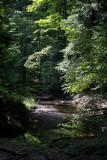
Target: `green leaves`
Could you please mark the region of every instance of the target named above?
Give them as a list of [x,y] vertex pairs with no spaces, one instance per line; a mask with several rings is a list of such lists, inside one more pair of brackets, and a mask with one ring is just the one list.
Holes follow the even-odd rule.
[[43,56],[48,54],[48,51],[49,53],[52,47],[51,46],[47,46],[47,47],[42,49],[40,52],[36,52],[32,55],[30,55],[27,61],[26,61],[24,66],[27,68],[32,69],[40,67],[41,61],[41,59]]
[[5,12],[4,14],[5,10],[3,6],[3,4],[0,0],[0,16],[3,17],[5,16]]
[[[74,5],[73,10],[72,8],[71,15],[66,19],[68,20],[63,20],[61,23],[61,28],[66,31],[68,42],[68,46],[64,49],[62,51],[64,54],[64,58],[62,62],[58,65],[57,69],[63,72],[64,83],[63,88],[64,88],[66,92],[77,93],[81,92],[87,88],[91,88],[89,87],[92,86],[97,89],[98,88],[107,87],[107,63],[106,65],[107,59],[107,48],[106,43],[107,45],[107,40],[106,36],[107,32],[106,28],[107,26],[103,24],[103,19],[101,19],[100,24],[97,16],[100,15],[101,18],[103,14],[98,12],[99,7],[101,7],[100,4],[96,3],[91,3],[89,4],[82,2],[77,1],[78,5]],[[94,15],[94,20],[93,18]]]

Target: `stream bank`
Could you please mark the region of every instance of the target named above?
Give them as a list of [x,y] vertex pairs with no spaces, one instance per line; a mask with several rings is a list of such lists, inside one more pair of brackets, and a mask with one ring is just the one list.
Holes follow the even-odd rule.
[[[94,159],[102,160],[106,160],[107,158],[107,136],[106,132],[101,133],[100,135],[88,134],[83,134],[85,133],[79,134],[84,131],[82,130],[81,129],[81,123],[76,123],[79,121],[77,121],[73,124],[77,124],[79,125],[75,126],[68,123],[71,117],[71,121],[73,117],[78,115],[78,108],[81,112],[81,116],[84,112],[88,114],[88,118],[93,116],[92,115],[96,117],[100,116],[102,121],[102,117],[106,117],[104,122],[107,122],[106,109],[107,105],[107,100],[105,99],[102,100],[101,97],[93,100],[85,95],[86,96],[76,98],[71,101],[54,101],[42,102],[34,107],[31,108],[32,113],[32,117],[34,121],[34,123],[36,123],[33,128],[23,135],[18,137],[14,139],[2,140],[0,142],[0,160],[18,160],[16,159],[23,160],[78,160],[96,160]],[[60,133],[58,129],[56,133],[52,131],[52,130],[56,131],[56,126],[59,124]],[[89,126],[91,119],[84,125]],[[64,132],[65,130],[66,129],[70,132]],[[40,121],[41,121],[40,125],[38,125],[39,120]],[[76,130],[74,131],[76,132],[72,132],[72,129]],[[74,119],[77,120],[78,117]],[[92,123],[95,122],[96,121],[92,121]],[[85,103],[82,102],[87,102]],[[98,104],[97,106],[95,105]],[[86,129],[88,128],[83,128]]]

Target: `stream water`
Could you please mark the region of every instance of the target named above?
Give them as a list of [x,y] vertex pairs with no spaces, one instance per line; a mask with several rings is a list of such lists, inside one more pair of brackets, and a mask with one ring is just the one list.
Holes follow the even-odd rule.
[[[103,111],[101,110],[96,112],[88,109],[82,108],[84,107],[78,104],[75,104],[63,101],[40,101],[36,108],[32,109],[31,114],[31,116],[35,125],[36,133],[37,134],[41,136],[42,134],[42,136],[46,134],[49,136],[49,135],[54,133],[63,135],[78,136],[84,136],[89,135],[87,136],[95,135],[99,134],[105,126],[104,124],[106,120],[105,116],[103,116]],[[100,127],[100,131],[99,129]]]
[[78,116],[79,112],[82,107],[81,105],[69,103],[68,102],[60,101],[56,102],[52,101],[43,101],[38,104],[36,109],[33,109],[32,112],[31,111],[33,121],[36,122],[36,127],[35,127],[36,129],[38,124],[38,134],[42,134],[44,132],[48,134],[53,133],[67,135],[67,134],[71,134],[72,124],[72,118]]

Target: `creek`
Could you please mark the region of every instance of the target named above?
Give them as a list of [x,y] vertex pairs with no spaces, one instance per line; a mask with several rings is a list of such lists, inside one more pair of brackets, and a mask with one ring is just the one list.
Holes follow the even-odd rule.
[[54,133],[58,135],[78,136],[92,136],[100,134],[105,127],[106,117],[103,113],[105,111],[101,110],[93,110],[84,108],[83,106],[79,104],[75,104],[71,102],[67,101],[41,101],[37,104],[36,108],[32,108],[31,111],[31,115],[34,126],[34,127],[36,130],[36,134],[40,136],[46,135],[49,136],[49,134],[54,134]]
[[59,101],[40,101],[36,108],[32,108],[31,110],[31,114],[32,120],[36,125],[35,124],[35,128],[39,128],[38,129],[37,133],[41,135],[43,132],[48,134],[51,133],[61,134],[66,135],[71,133],[72,125],[72,119],[73,117],[77,117],[80,113],[79,113],[82,106],[77,104],[69,103],[71,102]]

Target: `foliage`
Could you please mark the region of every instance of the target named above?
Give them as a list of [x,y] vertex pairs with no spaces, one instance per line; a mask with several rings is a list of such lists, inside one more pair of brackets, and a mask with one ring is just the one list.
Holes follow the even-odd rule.
[[26,98],[23,100],[23,104],[28,108],[35,106],[35,102],[34,98],[30,97],[32,98],[28,97],[30,98]]
[[40,52],[35,52],[32,56],[31,54],[25,64],[25,67],[31,69],[35,68],[36,70],[39,66],[40,68],[41,59],[44,55],[48,55],[46,54],[50,51],[51,47],[52,46],[47,46],[47,47],[42,49]]
[[[64,58],[62,62],[58,65],[57,69],[62,71],[64,73],[64,77],[65,83],[63,87],[66,92],[70,92],[75,93],[81,92],[87,88],[89,88],[93,85],[94,89],[102,88],[106,88],[107,81],[106,72],[107,72],[106,61],[107,50],[106,45],[107,40],[106,37],[106,28],[107,26],[105,25],[106,17],[102,17],[103,13],[105,16],[106,14],[105,10],[100,13],[99,12],[100,6],[102,10],[104,6],[103,5],[102,7],[100,3],[89,3],[79,2],[78,0],[77,5],[75,5],[71,12],[71,15],[65,20],[61,21],[61,26],[65,31],[68,36],[68,40],[69,42],[67,47],[63,50],[62,51],[64,54]],[[98,18],[98,17],[100,16],[101,17],[100,22]]]
[[2,18],[5,14],[4,13],[5,9],[4,9],[2,1],[0,1],[0,15]]
[[[37,78],[40,82],[43,89],[47,90],[55,84],[58,83],[60,72],[56,71],[55,68],[57,64],[62,58],[62,54],[60,51],[63,47],[66,44],[62,43],[64,42],[64,38],[61,37],[65,34],[63,33],[65,32],[61,31],[60,25],[59,23],[64,16],[64,2],[58,0],[57,3],[54,1],[50,1],[52,0],[47,1],[43,0],[41,1],[37,0],[39,1],[33,1],[33,3],[27,7],[28,12],[34,13],[36,15],[35,26],[35,33],[34,31],[35,37],[33,41],[33,42],[37,44],[36,50],[35,54],[32,54],[33,55],[29,57],[25,64],[25,67],[30,68],[30,71],[34,73],[34,69],[33,66],[35,66],[35,81]],[[51,48],[49,52],[41,58],[39,58],[41,52],[43,49],[49,47],[47,46],[51,46]],[[29,64],[31,58],[33,58],[32,63]],[[33,56],[35,55],[36,55],[36,58],[35,62]],[[49,80],[47,83],[47,79]],[[36,67],[37,62],[38,64]],[[37,68],[38,66],[39,65],[39,68]],[[39,12],[39,16],[38,14]]]
[[73,118],[72,123],[73,121],[72,127],[73,131],[72,129],[72,136],[76,137],[77,135],[77,137],[84,136],[97,136],[106,134],[106,130],[104,131],[103,132],[103,128],[107,126],[106,120],[107,122],[106,116],[105,118],[100,116],[101,115],[97,116],[91,116],[84,114],[83,116],[75,118]]
[[33,144],[35,146],[39,144],[40,144],[40,140],[36,137],[35,137],[29,133],[27,133],[26,132],[25,137],[28,143],[29,142],[31,144]]
[[[1,54],[0,59],[0,63],[1,83],[8,85],[12,89],[20,88],[22,86],[32,86],[32,84],[35,80],[35,82],[38,92],[40,88],[48,89],[57,83],[60,84],[64,81],[63,88],[66,92],[72,92],[72,94],[80,92],[88,88],[95,90],[100,89],[103,91],[106,87],[107,78],[106,74],[107,70],[106,63],[106,58],[107,50],[106,46],[107,40],[106,36],[107,32],[107,27],[106,23],[107,19],[107,14],[105,9],[106,5],[105,1],[86,1],[76,0],[72,2],[65,0],[61,1],[61,0],[56,1],[52,0],[45,1],[47,0],[18,1],[16,0],[15,4],[11,1],[5,3],[1,1],[0,16],[0,24],[1,22],[0,30],[0,34],[1,38],[0,43]],[[43,53],[45,49],[47,53]],[[47,84],[47,79],[49,80]],[[9,64],[9,68],[7,67]]]

